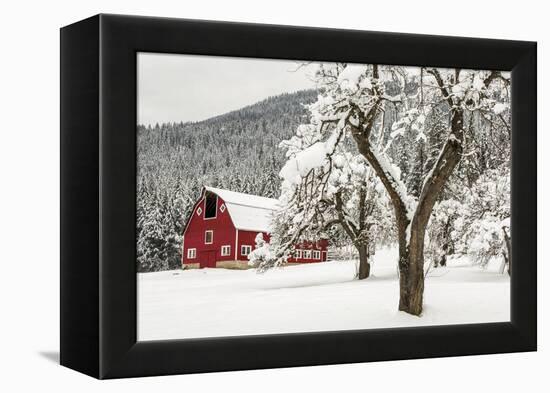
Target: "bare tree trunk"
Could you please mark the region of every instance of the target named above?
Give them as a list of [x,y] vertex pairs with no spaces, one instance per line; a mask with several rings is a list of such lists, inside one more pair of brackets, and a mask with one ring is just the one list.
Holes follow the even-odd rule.
[[370,275],[370,264],[368,258],[368,247],[365,245],[356,245],[356,247],[359,253],[359,262],[358,279],[360,280],[368,278]]
[[439,266],[444,267],[446,266],[446,262],[447,254],[445,253],[444,252],[441,256],[439,263]]
[[343,202],[339,193],[335,195],[336,202],[335,207],[339,217],[339,223],[352,241],[359,254],[359,267],[357,276],[359,280],[365,279],[370,276],[370,264],[368,258],[368,227],[365,223],[365,217],[366,213],[365,200],[366,196],[363,188],[361,192],[359,207],[360,215],[360,222],[358,227],[347,221],[344,214]]
[[502,254],[504,261],[505,262],[501,265],[500,274],[503,274],[506,267],[508,267],[508,273],[510,276],[509,265],[508,256],[506,252],[503,249]]
[[511,245],[511,239],[505,227],[502,227],[502,231],[503,230],[507,256],[506,260],[508,265],[508,272],[509,276],[511,276],[512,266]]
[[406,242],[407,228],[399,231],[399,267],[400,291],[399,310],[417,316],[422,313],[424,285],[424,237],[426,226],[411,225],[410,236],[410,241],[407,247]]

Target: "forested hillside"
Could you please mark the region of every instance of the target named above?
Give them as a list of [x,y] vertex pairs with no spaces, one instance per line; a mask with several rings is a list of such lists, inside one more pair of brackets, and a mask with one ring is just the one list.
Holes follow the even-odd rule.
[[309,104],[317,99],[317,91],[309,90],[272,97],[250,106],[200,122],[188,123],[171,123],[152,126],[138,125],[137,222],[138,271],[154,271],[178,268],[181,256],[180,252],[183,227],[190,210],[199,195],[202,185],[208,185],[268,197],[279,197],[280,188],[279,171],[286,160],[283,149],[278,148],[279,143],[293,135],[298,125],[307,121],[308,114],[304,104]]

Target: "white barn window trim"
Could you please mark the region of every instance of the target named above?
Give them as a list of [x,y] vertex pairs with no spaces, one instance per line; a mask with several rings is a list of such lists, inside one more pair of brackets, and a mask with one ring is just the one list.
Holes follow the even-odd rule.
[[304,256],[302,257],[305,259],[311,259],[311,250],[304,250],[303,253]]
[[241,245],[241,256],[248,256],[252,251],[252,246],[248,245]]
[[205,233],[205,244],[212,244],[213,242],[213,230],[206,230]]
[[190,259],[195,259],[196,257],[196,248],[189,248],[187,251],[187,258]]
[[223,245],[221,248],[221,256],[229,256],[231,253],[231,246],[229,245]]
[[303,251],[301,249],[297,249],[299,250],[296,250],[296,258],[299,259],[303,258]]
[[314,250],[313,253],[313,259],[320,259],[321,257],[321,252],[317,250]]

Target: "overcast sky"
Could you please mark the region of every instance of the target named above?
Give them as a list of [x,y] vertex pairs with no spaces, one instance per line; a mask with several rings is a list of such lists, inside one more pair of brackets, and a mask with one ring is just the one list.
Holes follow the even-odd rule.
[[313,72],[313,66],[299,68],[297,62],[291,61],[168,54],[138,53],[138,123],[143,124],[152,124],[165,122],[194,121],[202,120],[253,104],[267,97],[315,87],[310,77]]

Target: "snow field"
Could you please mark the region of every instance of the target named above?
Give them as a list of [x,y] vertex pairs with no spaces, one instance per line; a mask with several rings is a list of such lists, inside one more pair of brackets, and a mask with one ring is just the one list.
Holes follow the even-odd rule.
[[510,288],[508,274],[500,274],[498,261],[485,269],[472,265],[465,259],[451,261],[451,266],[431,270],[426,279],[424,312],[421,318],[397,311],[399,288],[395,263],[398,257],[395,249],[378,250],[372,261],[372,276],[366,280],[354,280],[356,261],[333,261],[322,263],[292,266],[272,270],[258,275],[255,270],[206,269],[138,274],[138,341],[230,336],[417,326],[510,321]]

